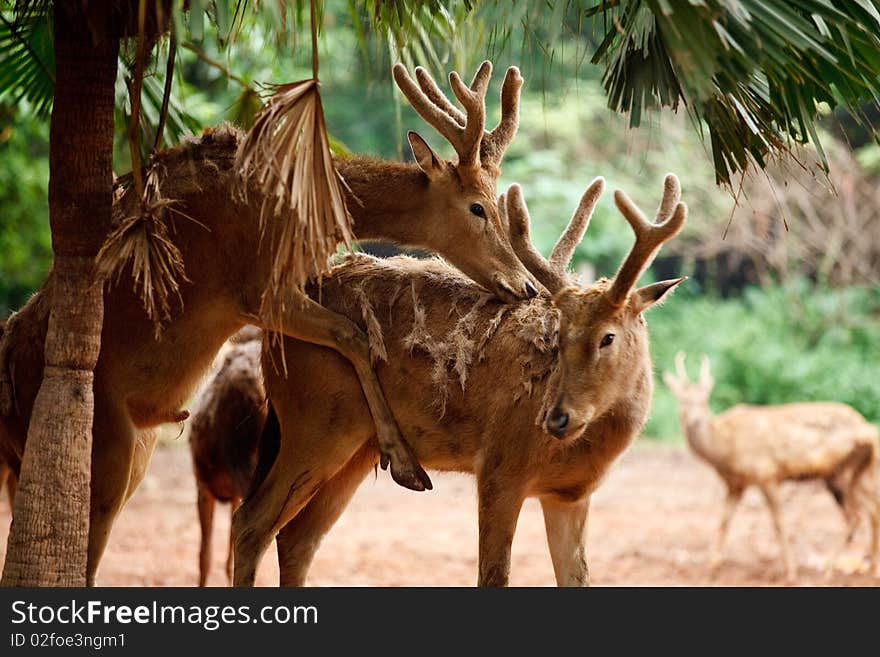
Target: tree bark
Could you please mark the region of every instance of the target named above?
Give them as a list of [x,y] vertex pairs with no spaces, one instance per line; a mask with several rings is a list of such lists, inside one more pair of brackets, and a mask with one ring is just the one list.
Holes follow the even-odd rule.
[[34,404],[13,515],[2,582],[6,586],[85,586],[89,522],[94,369],[99,355],[103,313],[102,285],[94,276],[94,259],[111,225],[114,94],[119,40],[108,17],[84,16],[77,3],[57,2],[55,13],[56,84],[50,134],[49,210],[55,260],[50,281],[52,304],[45,346],[45,366],[42,384]]

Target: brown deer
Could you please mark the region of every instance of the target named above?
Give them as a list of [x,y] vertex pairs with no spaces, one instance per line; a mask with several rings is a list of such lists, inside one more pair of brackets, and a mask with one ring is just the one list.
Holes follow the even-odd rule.
[[786,579],[795,580],[796,569],[791,557],[788,538],[780,515],[777,487],[782,481],[823,480],[843,511],[847,526],[845,540],[829,562],[830,569],[839,554],[852,540],[863,512],[868,516],[871,527],[870,565],[876,573],[880,514],[876,485],[878,430],[848,405],[830,402],[797,403],[774,406],[738,405],[716,416],[712,415],[708,402],[714,383],[708,358],[703,356],[699,378],[694,384],[688,380],[683,353],[676,355],[676,374],[664,373],[664,381],[678,400],[680,422],[688,444],[693,452],[716,470],[727,488],[726,502],[711,558],[711,566],[714,571],[720,565],[724,543],[730,522],[746,488],[754,484],[759,488],[768,506],[779,542]]
[[[197,502],[201,534],[199,561],[199,586],[206,586],[211,562],[211,549],[214,509],[216,501],[230,503],[231,513],[237,509],[248,490],[256,466],[258,442],[266,419],[266,396],[260,365],[261,343],[262,333],[248,326],[226,343],[215,361],[217,366],[194,402],[192,418],[188,426],[189,442],[197,488]],[[230,540],[226,567],[227,575],[231,581],[232,571],[232,545]]]
[[[261,309],[278,245],[268,230],[261,241],[260,220],[261,190],[249,189],[247,205],[232,190],[238,177],[233,163],[242,136],[233,128],[223,127],[205,133],[202,138],[161,153],[151,164],[162,199],[173,199],[176,219],[169,232],[181,254],[187,279],[181,283],[180,298],[158,338],[139,297],[128,285],[110,285],[106,292],[101,351],[94,378],[95,402],[88,581],[93,584],[98,562],[107,542],[112,522],[141,478],[155,442],[155,426],[184,420],[189,414],[181,409],[224,341],[245,324],[265,325]],[[379,238],[435,250],[499,298],[509,302],[538,294],[530,276],[510,248],[497,206],[495,188],[501,157],[516,132],[521,78],[515,67],[508,70],[502,88],[502,116],[497,128],[485,132],[485,96],[492,65],[483,63],[469,88],[453,73],[449,79],[467,114],[456,112],[422,70],[417,69],[418,87],[398,65],[394,76],[418,111],[454,145],[459,161],[442,161],[415,132],[408,134],[417,164],[395,163],[363,158],[337,159],[335,164],[347,184],[347,201],[360,239]],[[281,333],[332,348],[354,366],[375,424],[384,466],[390,465],[395,482],[416,490],[430,489],[430,481],[401,435],[372,367],[367,336],[349,319],[332,312],[295,289],[282,300]],[[17,473],[23,453],[33,402],[41,381],[44,339],[49,316],[48,295],[40,291],[11,319],[0,349],[0,453]],[[120,188],[114,207],[117,217],[136,216],[140,205],[132,188]],[[43,288],[54,283],[52,273]]]
[[[12,469],[3,456],[2,450],[0,450],[0,491],[5,486],[7,490],[10,508],[11,509],[14,503],[15,494],[17,487],[17,479],[16,474]],[[2,341],[6,326],[6,320],[0,320],[0,341]]]
[[[511,544],[523,500],[534,495],[541,500],[557,582],[561,585],[584,585],[589,582],[584,543],[590,496],[615,458],[629,445],[646,420],[652,397],[652,370],[644,311],[660,301],[683,279],[669,280],[633,290],[635,283],[662,243],[680,231],[686,215],[675,176],[668,177],[656,224],[650,224],[621,191],[615,194],[617,205],[636,233],[636,244],[613,280],[580,287],[564,272],[604,185],[600,178],[590,186],[548,261],[538,254],[529,242],[528,215],[518,187],[513,185],[505,200],[513,247],[547,290],[529,303],[501,306],[444,264],[400,258],[382,261],[363,256],[351,257],[324,281],[322,301],[335,311],[375,327],[373,337],[387,357],[375,368],[391,405],[421,462],[430,468],[476,474],[479,503],[479,585],[504,585],[508,582]],[[252,585],[258,561],[277,532],[282,585],[302,585],[317,547],[377,459],[375,431],[357,381],[347,363],[327,349],[290,339],[284,345],[296,366],[287,379],[272,366],[272,353],[264,354],[263,367],[273,409],[264,435],[254,489],[233,517],[235,585]],[[271,465],[273,442],[279,452]]]

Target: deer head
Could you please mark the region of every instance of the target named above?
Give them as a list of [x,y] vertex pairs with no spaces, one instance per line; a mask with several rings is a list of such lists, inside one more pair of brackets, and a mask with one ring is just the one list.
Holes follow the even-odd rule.
[[544,422],[545,431],[559,438],[580,436],[591,422],[600,418],[622,400],[641,395],[646,411],[651,396],[647,325],[642,314],[670,293],[684,278],[663,281],[636,289],[634,285],[663,243],[678,233],[686,219],[686,206],[679,202],[680,189],[676,176],[668,175],[664,193],[654,224],[649,222],[622,191],[615,191],[616,205],[636,233],[635,244],[613,280],[602,279],[586,288],[574,285],[565,270],[588,225],[592,212],[604,186],[604,181],[599,177],[588,188],[566,229],[547,261],[534,249],[529,238],[529,216],[519,188],[512,185],[506,199],[508,228],[514,251],[553,296],[553,300],[560,313],[560,381],[558,397]]
[[513,252],[507,240],[496,199],[496,183],[499,176],[501,160],[518,127],[519,95],[523,80],[516,66],[508,69],[501,90],[502,115],[499,124],[491,131],[485,131],[485,97],[492,71],[491,62],[484,61],[468,87],[455,71],[448,75],[452,91],[466,111],[460,111],[444,94],[424,68],[415,68],[415,82],[402,64],[395,64],[393,74],[397,85],[423,119],[448,140],[457,153],[457,162],[443,160],[417,132],[409,131],[408,138],[415,160],[427,179],[426,203],[432,208],[433,216],[444,217],[445,221],[430,226],[422,244],[441,253],[468,276],[507,301],[535,297],[538,291],[530,276]]
[[701,360],[700,374],[697,381],[693,383],[689,380],[685,366],[685,356],[684,352],[678,352],[675,357],[676,373],[664,372],[663,377],[664,381],[678,401],[681,414],[687,417],[696,414],[702,414],[708,407],[709,399],[715,383],[710,371],[710,360],[704,353]]

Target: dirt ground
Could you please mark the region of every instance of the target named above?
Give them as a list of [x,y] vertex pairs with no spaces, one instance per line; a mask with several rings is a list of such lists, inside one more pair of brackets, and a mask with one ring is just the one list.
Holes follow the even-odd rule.
[[[619,461],[593,498],[587,552],[594,585],[733,586],[783,585],[778,547],[769,516],[757,491],[749,491],[733,521],[723,565],[714,578],[707,570],[709,550],[719,518],[724,492],[714,473],[679,446],[655,446],[642,441]],[[415,494],[396,487],[386,473],[380,471],[377,479],[368,478],[333,531],[326,537],[310,573],[311,586],[470,586],[475,582],[477,565],[476,503],[472,477],[432,473],[435,491]],[[188,450],[183,442],[159,448],[144,482],[118,520],[98,577],[100,585],[186,586],[196,584],[199,531],[195,503],[196,496]],[[785,521],[790,532],[801,585],[875,586],[880,580],[857,571],[856,552],[840,561],[844,570],[827,579],[823,574],[827,555],[842,537],[843,520],[824,486],[809,482],[785,485],[781,492]],[[552,586],[554,582],[539,504],[530,499],[523,508],[513,547],[511,585]],[[227,585],[224,570],[229,524],[228,506],[220,505],[215,520],[213,585]],[[258,575],[258,585],[271,586],[278,582],[273,548],[265,557]],[[4,557],[10,513],[5,498],[0,503],[0,558]],[[860,551],[868,544],[867,528],[863,527],[855,543]]]

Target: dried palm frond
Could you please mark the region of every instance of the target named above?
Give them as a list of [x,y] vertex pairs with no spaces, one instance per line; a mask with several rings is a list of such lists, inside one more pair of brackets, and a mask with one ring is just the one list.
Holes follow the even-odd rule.
[[340,242],[350,249],[352,241],[352,220],[345,203],[344,190],[347,186],[333,165],[317,79],[312,79],[277,86],[240,146],[236,156],[236,165],[243,197],[255,192],[261,197],[260,230],[264,237],[268,228],[275,257],[264,299],[265,319],[273,326],[281,326],[277,321],[283,311],[283,291],[302,290],[310,277],[320,276],[328,270],[330,259]]
[[141,201],[138,213],[124,219],[116,229],[109,235],[97,257],[97,272],[103,279],[117,283],[127,264],[131,263],[134,288],[141,298],[148,316],[154,322],[156,337],[160,335],[162,322],[170,318],[171,309],[170,302],[172,295],[176,295],[181,305],[180,282],[187,282],[182,255],[170,237],[169,224],[169,213],[176,212],[173,208],[175,201],[161,197],[157,171],[154,167],[146,174],[144,197]]

